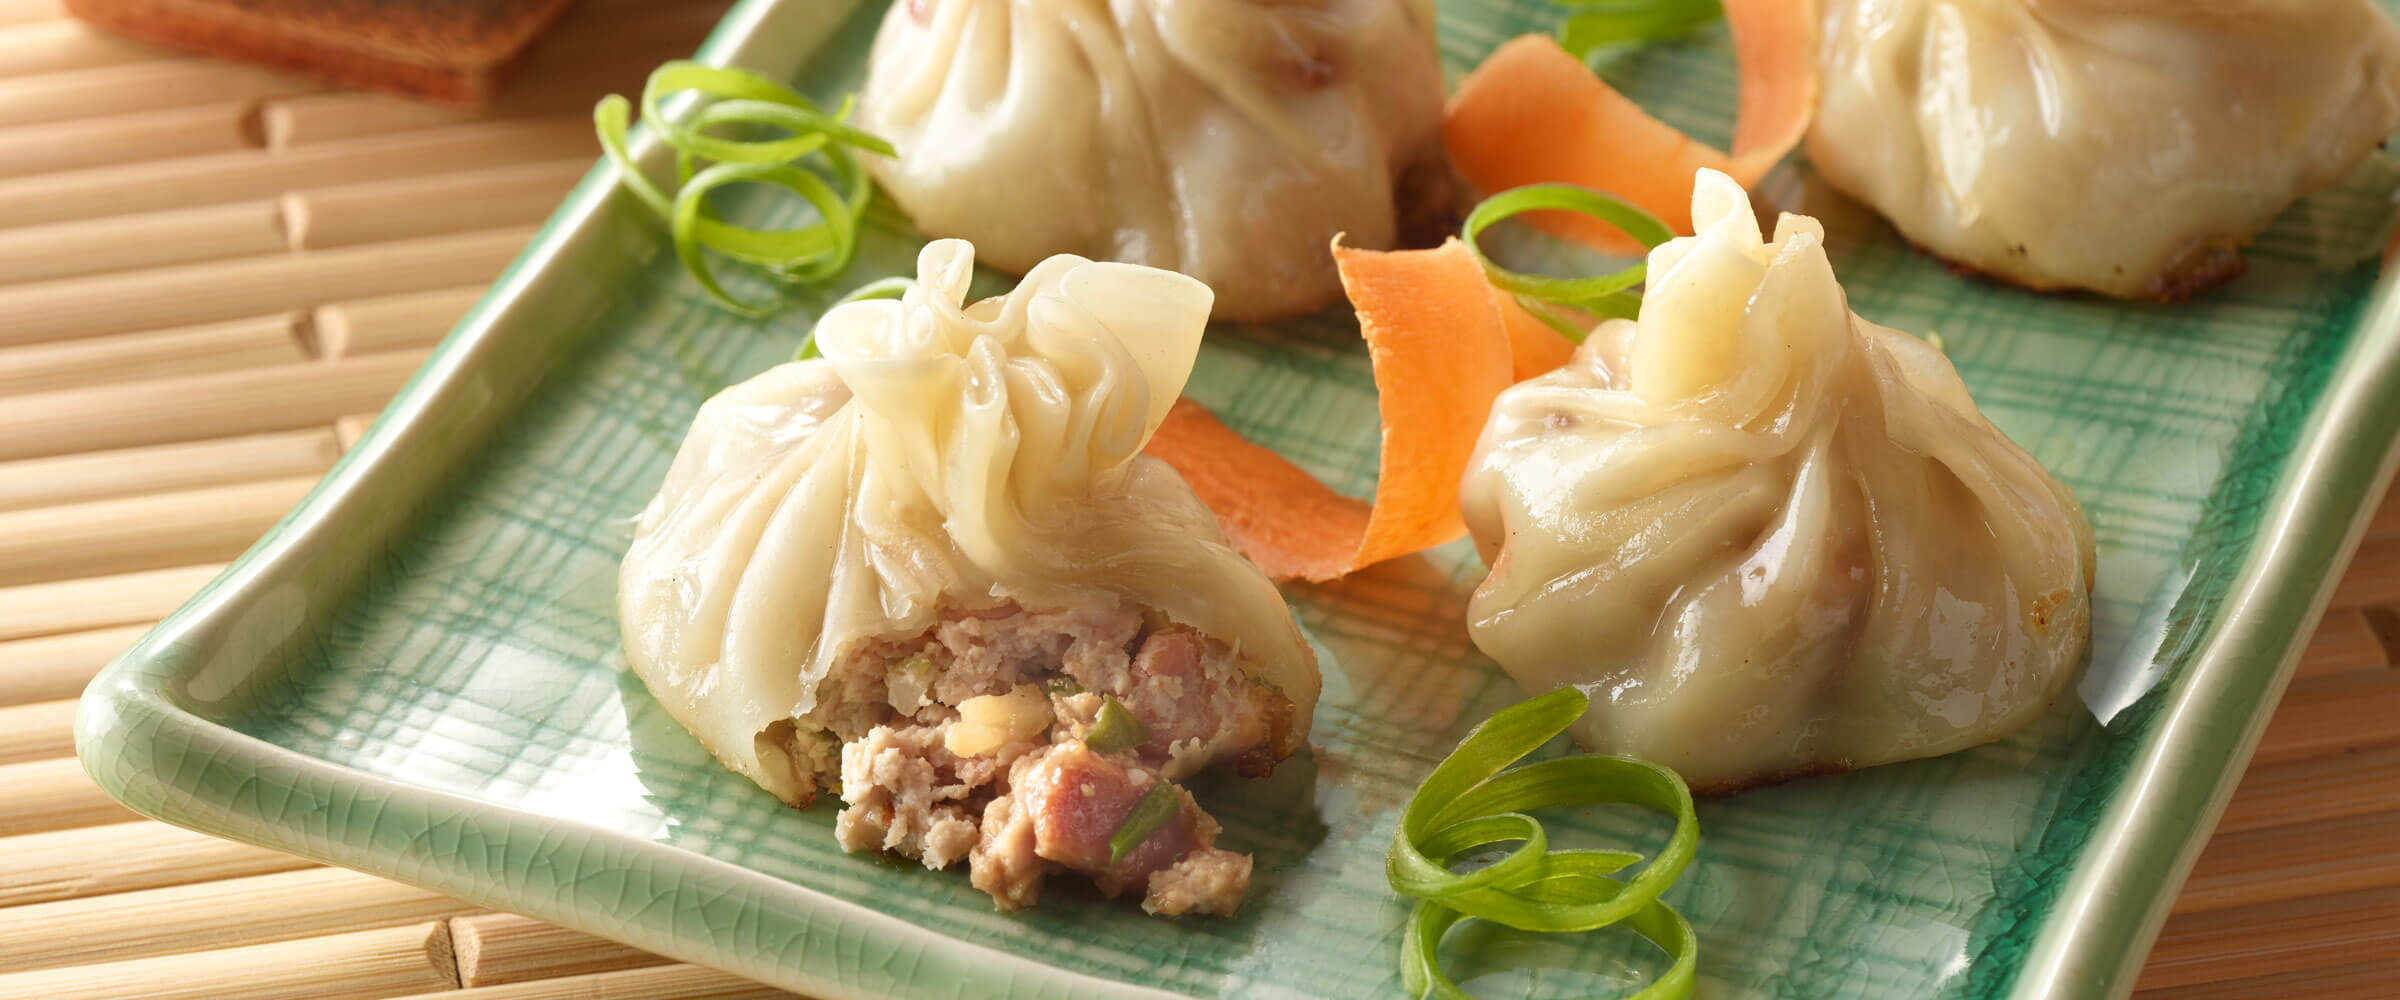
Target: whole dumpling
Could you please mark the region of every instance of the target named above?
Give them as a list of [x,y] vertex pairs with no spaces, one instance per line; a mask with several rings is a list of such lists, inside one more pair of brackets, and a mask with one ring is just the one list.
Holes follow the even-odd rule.
[[2400,124],[2400,33],[2372,0],[1825,0],[1822,106],[1807,139],[1807,157],[1831,184],[1878,209],[1909,240],[1956,266],[2036,289],[2087,289],[2127,299],[2175,300],[2239,277],[2245,266],[2238,250],[2295,200],[2342,178]]
[[940,868],[967,858],[975,884],[1008,909],[1033,903],[1044,872],[1059,867],[1090,873],[1109,894],[1133,890],[1156,912],[1230,912],[1248,881],[1248,858],[1213,848],[1216,825],[1178,788],[1179,814],[1121,862],[1110,861],[1107,838],[1143,794],[1223,759],[1261,774],[1303,743],[1321,684],[1313,655],[1272,583],[1225,542],[1215,519],[1171,468],[1141,452],[1187,378],[1209,310],[1206,286],[1173,272],[1059,256],[1038,266],[1008,296],[966,304],[974,251],[953,239],[923,249],[917,282],[902,300],[849,303],[826,314],[814,334],[825,357],[782,365],[725,390],[704,405],[640,524],[620,572],[620,616],[629,663],[665,708],[722,762],[795,806],[837,781],[846,804],[835,831],[846,848],[892,850]]
[[2091,532],[2071,494],[1980,414],[1948,361],[1935,347],[1850,314],[1812,218],[1784,214],[1767,242],[1741,188],[1721,173],[1701,171],[1692,201],[1696,233],[1654,249],[1639,318],[1600,325],[1563,368],[1512,387],[1498,398],[1462,487],[1463,511],[1491,572],[1469,602],[1472,641],[1532,692],[1581,687],[1593,701],[1574,733],[1587,748],[1646,757],[1676,768],[1697,789],[1721,792],[1779,779],[1941,754],[1998,738],[2035,718],[2065,685],[2087,650],[2094,554]]
[[1339,233],[1354,247],[1388,249],[1401,237],[1404,221],[1448,189],[1440,136],[1444,95],[1430,0],[897,0],[879,28],[859,106],[860,124],[896,146],[897,159],[872,158],[876,179],[926,234],[969,238],[989,265],[1019,273],[1052,254],[1071,253],[1174,270],[1197,277],[1214,289],[1218,319],[1267,320],[1312,312],[1341,298],[1340,284],[1326,246]]

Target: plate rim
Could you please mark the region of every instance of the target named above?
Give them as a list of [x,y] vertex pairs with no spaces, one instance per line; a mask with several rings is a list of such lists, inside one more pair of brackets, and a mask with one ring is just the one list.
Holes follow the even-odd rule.
[[[308,835],[158,778],[162,761],[200,757],[220,783],[273,785],[320,802],[370,798],[377,808],[504,842],[520,814],[506,806],[349,769],[234,731],[178,706],[167,690],[224,666],[223,637],[298,576],[340,577],[361,555],[308,572],[336,525],[361,514],[399,452],[429,449],[438,410],[484,393],[475,364],[511,326],[507,315],[537,293],[544,272],[573,249],[602,240],[611,203],[625,201],[607,161],[599,161],[361,439],[264,538],[98,675],[77,709],[76,747],[84,768],[103,791],[146,817],[371,873],[532,916],[825,998],[932,995],[923,967],[888,960],[879,979],[864,965],[828,972],[630,920],[602,921],[611,893],[522,885],[496,858],[444,869],[357,840]],[[2122,997],[2130,993],[2176,895],[2231,795],[2338,581],[2317,570],[2348,560],[2400,458],[2400,274],[2386,261],[2317,405],[2280,467],[2278,484],[2220,609],[2128,766],[2125,788],[2106,805],[2005,992],[2009,997]],[[685,880],[696,867],[713,879],[673,890],[678,900],[777,900],[805,916],[884,933],[936,968],[999,977],[991,996],[1160,998],[1180,995],[1033,962],[992,947],[917,929],[898,918],[723,861],[563,819],[547,818],[625,856],[630,868]],[[801,63],[809,53],[765,53],[777,18],[817,18],[838,26],[862,0],[738,0],[693,58],[715,64]],[[659,145],[637,127],[633,148],[646,160],[659,154]]]

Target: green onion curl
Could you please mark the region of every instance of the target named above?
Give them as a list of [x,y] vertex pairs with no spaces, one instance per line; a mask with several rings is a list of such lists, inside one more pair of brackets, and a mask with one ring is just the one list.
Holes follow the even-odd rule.
[[1597,50],[1610,46],[1679,39],[1724,16],[1720,0],[1551,0],[1555,4],[1573,11],[1560,25],[1555,34],[1562,47],[1580,59],[1587,59]]
[[1652,249],[1674,237],[1674,232],[1652,214],[1616,196],[1573,184],[1543,183],[1513,188],[1488,197],[1466,217],[1462,238],[1495,288],[1511,293],[1524,308],[1569,340],[1580,345],[1589,331],[1559,311],[1558,306],[1575,309],[1602,318],[1635,318],[1641,298],[1633,289],[1646,279],[1646,263],[1637,263],[1610,274],[1584,278],[1562,278],[1513,272],[1491,260],[1480,247],[1479,236],[1493,224],[1526,212],[1549,210],[1577,212],[1607,222]]
[[[618,167],[621,184],[669,225],[676,256],[710,295],[734,311],[751,316],[771,315],[789,303],[781,297],[745,302],[721,285],[708,258],[712,253],[761,270],[782,285],[804,285],[826,281],[846,268],[855,254],[858,232],[872,193],[872,183],[852,151],[893,156],[890,144],[847,123],[851,101],[829,113],[787,85],[745,70],[675,60],[653,71],[640,99],[642,117],[676,153],[676,184],[672,190],[659,188],[631,159],[625,141],[634,104],[620,95],[607,95],[594,109],[594,127],[607,157]],[[818,219],[790,230],[761,230],[734,225],[717,217],[707,198],[713,190],[737,184],[760,184],[785,190],[811,205]],[[669,94],[696,91],[706,102],[681,120],[666,115],[662,109]],[[781,132],[770,138],[730,138],[710,132],[720,126]]]
[[[1469,916],[1532,932],[1582,932],[1622,923],[1652,940],[1674,958],[1670,970],[1635,997],[1646,1000],[1688,997],[1696,974],[1696,940],[1684,919],[1658,898],[1687,868],[1697,851],[1698,827],[1690,792],[1675,771],[1646,761],[1613,755],[1579,754],[1513,767],[1526,755],[1560,734],[1589,707],[1586,694],[1570,687],[1505,708],[1474,729],[1412,794],[1387,857],[1387,879],[1395,891],[1416,900],[1403,941],[1403,984],[1410,996],[1468,1000],[1468,996],[1439,971],[1436,955],[1444,931]],[[1610,877],[1642,857],[1618,851],[1550,849],[1545,828],[1530,810],[1614,803],[1638,805],[1673,817],[1676,825],[1665,847],[1629,880]],[[1513,842],[1519,846],[1488,866],[1460,874],[1450,867],[1479,849]]]

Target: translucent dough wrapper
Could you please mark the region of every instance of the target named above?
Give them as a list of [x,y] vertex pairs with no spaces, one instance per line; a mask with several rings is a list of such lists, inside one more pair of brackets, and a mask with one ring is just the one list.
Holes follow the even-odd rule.
[[908,0],[893,3],[878,33],[860,106],[860,125],[892,142],[901,155],[869,161],[879,182],[927,235],[969,238],[989,265],[1019,273],[1054,253],[1072,253],[1175,270],[1198,278],[1215,290],[1218,319],[1263,320],[1309,313],[1341,299],[1340,284],[1324,247],[1339,232],[1352,247],[1386,249],[1399,240],[1406,214],[1443,199],[1448,177],[1439,142],[1444,96],[1430,1],[1402,0]]
[[[806,804],[838,768],[839,745],[885,723],[948,726],[963,695],[1005,695],[1016,678],[945,696],[945,677],[876,650],[907,637],[939,634],[969,648],[998,621],[1059,623],[1061,634],[1139,618],[1141,635],[1176,626],[1200,634],[1290,701],[1294,715],[1275,728],[1272,757],[1287,756],[1304,738],[1320,685],[1316,663],[1280,595],[1261,572],[1227,545],[1213,517],[1169,466],[1140,452],[1187,378],[1209,308],[1209,290],[1188,276],[1063,256],[1038,265],[1009,296],[965,304],[974,250],[953,239],[929,244],[919,258],[919,282],[902,300],[857,302],[830,311],[816,329],[824,359],[787,363],[727,389],[703,405],[656,498],[644,512],[620,575],[620,613],[629,662],[664,706],[720,760],[790,803]],[[1174,777],[1208,764],[1208,747],[1184,746],[1167,770]],[[1021,651],[997,658],[1002,672],[1020,667]]]
[[2088,289],[2128,299],[2177,299],[2232,279],[2245,269],[2238,250],[2296,199],[2339,180],[2400,124],[2400,33],[2372,0],[1825,0],[1824,95],[1806,146],[1808,159],[1830,183],[1878,209],[1906,238],[1956,266],[2036,289]]
[[1980,415],[1945,356],[1921,341],[1850,314],[1812,218],[1784,215],[1768,243],[1742,190],[1722,174],[1702,171],[1692,210],[1698,232],[1655,249],[1640,319],[1602,324],[1563,368],[1512,387],[1497,401],[1461,490],[1468,525],[1492,571],[1469,604],[1472,639],[1532,692],[1581,687],[1594,702],[1574,733],[1587,748],[1655,759],[1710,792],[1948,752],[2001,737],[2036,717],[2066,684],[2087,650],[2094,542],[2072,495]]

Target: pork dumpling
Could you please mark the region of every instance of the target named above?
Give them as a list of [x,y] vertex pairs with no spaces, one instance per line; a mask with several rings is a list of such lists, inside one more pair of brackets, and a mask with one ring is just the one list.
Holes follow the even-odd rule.
[[2239,249],[2295,200],[2340,180],[2400,124],[2400,34],[2374,0],[1825,0],[1822,106],[1807,139],[1807,157],[1832,185],[1873,206],[1910,240],[1955,266],[2038,290],[2087,289],[2122,298],[2174,301],[2234,279],[2245,270]]
[[1171,468],[1141,451],[1188,377],[1209,308],[1208,288],[1173,272],[1059,256],[1036,266],[1010,295],[966,304],[973,248],[951,239],[922,250],[917,283],[900,301],[863,301],[832,309],[815,329],[824,358],[785,364],[725,390],[702,406],[621,566],[620,615],[629,663],[663,706],[722,762],[797,807],[834,784],[848,805],[836,821],[845,848],[892,850],[938,868],[969,859],[975,883],[1007,908],[1031,904],[1045,872],[1075,868],[1161,912],[1230,912],[1248,882],[1248,858],[1214,848],[1215,824],[1176,788],[1184,807],[1122,861],[1110,862],[1105,844],[1134,801],[1220,760],[1263,774],[1303,743],[1321,684],[1312,651],[1267,577],[1226,544],[1215,519]]
[[2087,650],[2094,555],[2091,531],[2071,494],[1980,414],[1947,359],[1931,345],[1850,314],[1812,218],[1784,214],[1767,242],[1743,190],[1723,174],[1702,170],[1692,200],[1696,233],[1655,248],[1639,318],[1599,326],[1563,368],[1512,387],[1498,397],[1462,486],[1463,512],[1491,572],[1469,602],[1472,641],[1534,693],[1576,685],[1593,701],[1573,732],[1590,749],[1641,756],[1675,768],[1698,790],[1724,792],[1763,782],[1945,753],[1998,738],[2034,719],[2065,685]]
[[897,0],[880,26],[859,108],[861,125],[895,145],[897,159],[870,158],[875,177],[925,234],[969,238],[989,265],[1019,273],[1054,253],[1072,253],[1175,270],[1197,277],[1214,289],[1218,319],[1266,321],[1315,311],[1342,298],[1338,277],[1325,248],[1337,233],[1349,246],[1388,250],[1401,236],[1404,218],[1448,188],[1440,137],[1444,95],[1430,0]]

